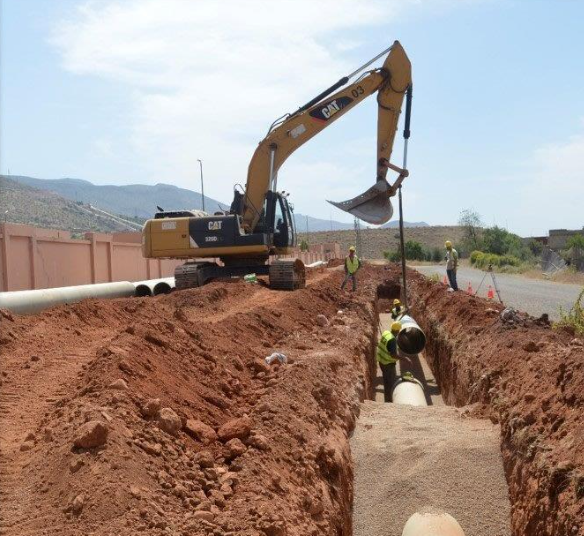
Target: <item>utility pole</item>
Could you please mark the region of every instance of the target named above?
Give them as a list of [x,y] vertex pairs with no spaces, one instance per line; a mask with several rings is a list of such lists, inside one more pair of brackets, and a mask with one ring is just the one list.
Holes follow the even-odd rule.
[[306,226],[306,241],[308,248],[309,246],[309,228],[308,217],[306,214],[305,218]]
[[202,210],[205,211],[205,205],[204,188],[203,173],[202,160],[198,159],[197,160],[200,165],[200,173],[201,185],[202,205]]

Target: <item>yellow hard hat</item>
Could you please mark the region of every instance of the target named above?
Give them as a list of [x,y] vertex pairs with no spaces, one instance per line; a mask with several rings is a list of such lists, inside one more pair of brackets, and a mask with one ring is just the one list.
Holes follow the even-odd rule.
[[401,305],[401,303],[399,299],[395,299],[394,298],[393,303],[394,306]]
[[355,246],[350,246],[349,249],[350,253],[351,251],[353,252],[357,251],[356,250]]
[[445,243],[445,247],[447,248],[452,247],[452,242],[448,240]]
[[401,322],[397,321],[396,321],[392,323],[391,327],[391,331],[394,332],[398,332],[402,329],[402,325]]

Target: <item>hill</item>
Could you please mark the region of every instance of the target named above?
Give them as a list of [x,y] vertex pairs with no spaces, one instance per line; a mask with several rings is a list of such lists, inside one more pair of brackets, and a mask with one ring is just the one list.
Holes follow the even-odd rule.
[[[67,199],[92,205],[116,214],[123,214],[145,219],[152,217],[157,210],[157,204],[166,210],[179,209],[202,209],[202,195],[197,192],[167,184],[145,185],[138,184],[121,186],[109,185],[97,185],[85,180],[68,178],[58,179],[41,179],[23,176],[10,176],[9,178],[23,184],[39,189],[53,192]],[[228,206],[205,195],[206,210],[212,212]]]
[[[378,229],[364,229],[360,230],[361,238],[361,251],[357,253],[364,259],[382,259],[384,251],[396,251],[399,243],[399,233],[397,229],[389,228],[380,228]],[[408,227],[405,231],[405,240],[413,240],[419,242],[429,249],[436,248],[443,249],[445,240],[451,240],[456,245],[463,237],[463,228],[458,226],[426,226],[424,227]],[[330,232],[299,233],[299,241],[307,239],[309,244],[316,244],[337,242],[341,245],[342,251],[346,251],[350,245],[356,245],[356,236],[354,230],[343,230]]]
[[[354,229],[354,223],[348,223],[332,220],[322,219],[308,216],[308,232],[316,232],[342,230],[350,230]],[[296,227],[298,232],[306,232],[307,224],[306,220],[307,216],[302,214],[295,214]],[[423,227],[428,226],[427,222],[404,222],[404,227]],[[400,225],[396,219],[395,221],[391,221],[383,225],[382,228],[396,228]],[[361,229],[368,225],[361,221]]]
[[[4,176],[6,178],[31,187],[52,192],[72,201],[88,204],[116,214],[124,214],[142,220],[152,217],[158,205],[165,209],[202,209],[202,198],[201,193],[167,184],[114,186],[110,185],[97,185],[85,180],[68,178],[60,179],[41,179],[24,176]],[[308,215],[308,227],[310,232],[353,229],[353,223],[346,223],[334,220],[317,218]],[[229,205],[206,196],[205,203],[207,212],[212,212],[223,209],[227,209]],[[295,214],[296,227],[299,231],[306,229],[306,215],[300,214]],[[406,227],[428,226],[425,222],[405,222]],[[382,227],[397,227],[397,221],[392,221]]]
[[[126,224],[114,215],[110,216],[102,213],[80,202],[73,202],[54,193],[34,188],[12,180],[0,175],[0,215],[1,221],[31,225],[40,227],[82,232],[86,231],[111,232],[126,231],[133,228],[131,224]],[[139,223],[133,226],[138,227]]]

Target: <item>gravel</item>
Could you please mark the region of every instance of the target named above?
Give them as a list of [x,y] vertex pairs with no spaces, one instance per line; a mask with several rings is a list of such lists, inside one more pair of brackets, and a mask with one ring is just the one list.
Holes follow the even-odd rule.
[[[538,317],[547,312],[551,320],[559,320],[559,307],[570,310],[583,288],[579,285],[560,283],[526,278],[519,275],[502,274],[496,273],[495,275],[501,295],[503,301],[506,305]],[[476,292],[486,272],[462,266],[458,271],[457,281],[460,289],[466,291],[469,281]],[[439,275],[441,281],[445,273],[445,267],[441,265],[419,266],[413,267],[423,274],[429,276],[435,273]],[[480,289],[478,296],[487,297],[488,284],[492,286],[491,276],[487,275]]]
[[461,411],[448,406],[412,407],[366,401],[362,406],[362,411],[351,444],[355,470],[355,489],[353,517],[355,536],[400,536],[405,522],[415,512],[431,507],[442,509],[456,518],[467,536],[510,536],[510,506],[499,446],[499,429],[488,421],[461,417]]

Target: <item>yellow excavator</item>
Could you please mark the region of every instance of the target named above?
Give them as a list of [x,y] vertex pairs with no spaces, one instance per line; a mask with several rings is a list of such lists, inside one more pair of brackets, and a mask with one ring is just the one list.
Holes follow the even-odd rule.
[[[393,45],[349,75],[344,77],[293,113],[284,115],[272,124],[267,135],[259,144],[249,165],[245,190],[236,188],[230,210],[209,215],[203,212],[186,210],[170,211],[161,210],[145,223],[143,230],[142,249],[144,258],[170,258],[187,259],[186,263],[175,268],[176,289],[201,286],[212,279],[240,277],[250,274],[269,275],[270,288],[294,289],[305,287],[305,271],[301,260],[272,259],[270,263],[270,256],[290,255],[296,245],[296,233],[292,207],[286,193],[277,190],[278,170],[294,151],[375,92],[378,105],[377,170],[375,184],[364,193],[349,201],[329,203],[369,223],[382,225],[392,217],[393,210],[390,200],[408,174],[404,158],[403,169],[389,163],[403,101],[406,96],[406,118],[404,132],[407,150],[412,93],[411,64],[400,43],[396,40]],[[392,186],[386,179],[388,168],[399,174]],[[382,68],[365,69],[387,53]]]

